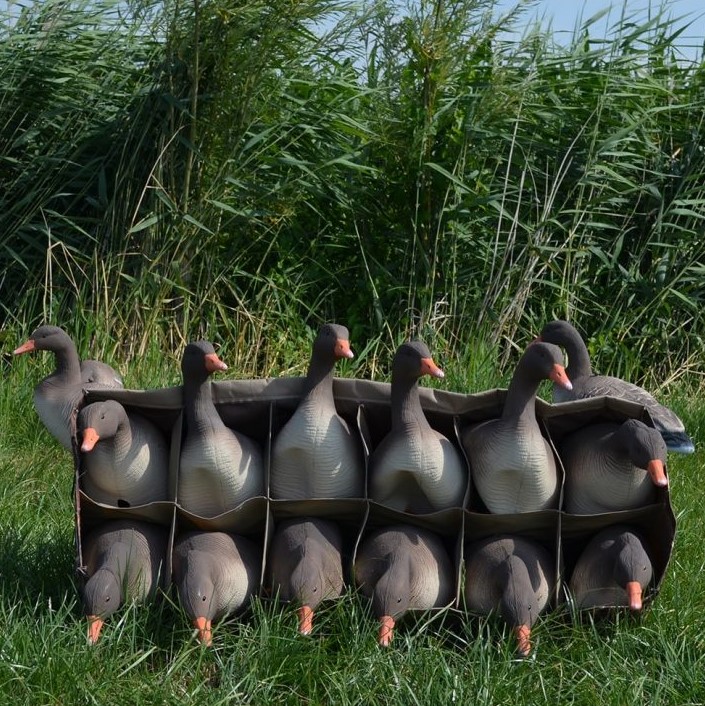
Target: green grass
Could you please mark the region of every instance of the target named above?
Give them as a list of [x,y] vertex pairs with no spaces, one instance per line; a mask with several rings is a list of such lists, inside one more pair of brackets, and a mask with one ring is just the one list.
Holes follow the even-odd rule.
[[[48,362],[37,356],[1,362],[4,383],[0,392],[0,625],[0,704],[298,704],[598,704],[705,704],[705,578],[702,539],[705,534],[705,490],[700,480],[702,451],[690,457],[669,457],[672,503],[679,520],[676,543],[661,593],[640,621],[620,616],[613,622],[572,624],[566,616],[550,615],[539,621],[534,631],[535,657],[523,663],[513,660],[511,636],[496,620],[465,619],[456,612],[402,623],[390,650],[380,650],[376,644],[376,626],[366,602],[352,592],[319,612],[313,637],[296,635],[295,618],[288,609],[267,601],[256,601],[248,613],[217,625],[211,650],[197,644],[183,615],[168,596],[154,606],[124,609],[108,621],[98,647],[88,647],[73,571],[74,561],[71,459],[48,435],[32,410],[31,390]],[[672,396],[699,448],[705,441],[701,395],[679,387]],[[128,370],[128,379],[157,385],[178,382],[174,361],[153,353],[144,359],[141,374]],[[445,361],[448,377],[439,387],[463,390],[471,374],[458,360]],[[471,372],[475,389],[489,388],[504,382],[488,366]]]

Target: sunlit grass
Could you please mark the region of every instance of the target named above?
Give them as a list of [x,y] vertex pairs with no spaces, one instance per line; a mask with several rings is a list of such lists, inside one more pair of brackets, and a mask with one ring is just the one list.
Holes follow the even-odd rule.
[[[298,636],[293,611],[267,600],[257,600],[244,615],[232,617],[216,627],[212,649],[199,646],[185,617],[169,596],[150,606],[124,609],[109,620],[99,645],[89,648],[75,582],[71,458],[42,428],[31,406],[31,392],[43,366],[20,358],[4,365],[0,409],[0,654],[0,703],[58,703],[139,704],[322,703],[351,704],[499,704],[611,703],[698,704],[705,701],[702,673],[705,666],[705,578],[703,552],[705,487],[700,483],[701,455],[669,457],[672,503],[679,520],[674,552],[660,594],[640,621],[621,615],[611,622],[573,624],[566,615],[549,614],[534,628],[535,656],[524,663],[514,659],[511,635],[497,620],[465,619],[459,612],[401,623],[391,650],[381,650],[376,643],[377,628],[368,604],[352,591],[319,611],[313,637]],[[699,448],[705,440],[700,432],[705,418],[698,397],[683,389],[679,409]],[[467,381],[459,361],[449,361],[444,389],[459,390]],[[175,376],[158,373],[165,356],[153,351],[141,364],[154,373],[154,387]],[[505,383],[489,372],[473,374],[472,387],[485,390]],[[148,385],[150,381],[141,374],[136,378]]]

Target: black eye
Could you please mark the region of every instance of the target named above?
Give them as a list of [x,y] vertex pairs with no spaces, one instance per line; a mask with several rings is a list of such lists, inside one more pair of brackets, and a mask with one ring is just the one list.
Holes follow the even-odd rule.
[[314,587],[313,590],[314,593],[317,592],[317,587]]
[[109,596],[105,598],[105,602],[107,603],[110,602],[110,598]]
[[397,599],[397,603],[401,603],[401,600],[403,599],[399,598]]
[[202,602],[205,602],[206,600],[206,596],[202,596]]

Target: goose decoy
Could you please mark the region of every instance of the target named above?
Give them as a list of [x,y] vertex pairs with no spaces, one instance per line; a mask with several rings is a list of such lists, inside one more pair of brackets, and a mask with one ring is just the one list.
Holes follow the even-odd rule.
[[577,609],[627,606],[634,612],[642,610],[643,593],[651,582],[653,575],[653,566],[643,539],[636,532],[625,526],[617,525],[599,532],[587,545],[580,555],[570,578],[569,589]]
[[564,511],[576,514],[591,514],[631,509],[646,505],[655,501],[655,488],[668,486],[668,480],[665,474],[666,446],[659,432],[637,420],[630,419],[620,424],[610,422],[588,425],[566,436],[560,444],[559,451],[566,474],[564,495],[565,499]]
[[122,387],[122,380],[119,374],[106,364],[95,361],[80,361],[75,345],[67,333],[57,326],[44,325],[36,329],[25,343],[14,350],[15,355],[31,352],[37,350],[47,350],[55,353],[56,369],[36,386],[34,392],[34,405],[38,415],[49,432],[67,449],[71,449],[71,416],[81,403],[85,389],[92,389],[104,387]]
[[219,619],[242,608],[259,587],[261,567],[261,554],[254,543],[245,537],[223,532],[192,531],[184,534],[175,541],[173,552],[173,575],[181,605],[196,629],[199,642],[209,646],[212,642],[212,621]]
[[178,482],[178,502],[185,510],[203,517],[212,517],[233,509],[248,498],[264,494],[264,469],[262,453],[257,443],[248,437],[227,427],[219,416],[212,399],[209,375],[214,371],[227,369],[227,365],[220,360],[208,341],[187,344],[182,359],[183,389],[186,430],[180,458]]
[[683,423],[677,415],[667,407],[657,402],[653,396],[641,387],[615,377],[593,374],[587,347],[579,333],[568,321],[556,320],[545,325],[540,334],[540,340],[562,346],[566,350],[568,357],[567,373],[574,387],[570,391],[554,386],[553,397],[554,403],[601,396],[610,396],[634,402],[646,408],[656,428],[662,435],[669,451],[688,454],[694,452],[694,443],[685,430]]
[[168,529],[147,522],[122,520],[114,520],[102,524],[87,534],[82,543],[83,558],[88,579],[82,591],[84,612],[88,620],[88,640],[92,645],[98,641],[105,620],[127,601],[142,603],[153,597],[158,587],[161,573],[164,569],[168,537]]
[[467,610],[484,616],[497,611],[516,636],[518,656],[527,657],[531,652],[531,630],[538,617],[547,607],[551,592],[556,582],[555,566],[548,551],[539,543],[528,538],[501,535],[472,543],[466,550],[466,568],[465,597]]
[[354,567],[355,582],[365,596],[371,599],[373,611],[380,624],[378,638],[379,645],[385,647],[391,643],[396,622],[408,610],[427,610],[448,606],[454,601],[454,572],[447,550],[438,536],[427,530],[406,525],[397,525],[376,530],[363,540],[357,554]]
[[391,390],[391,408],[392,428],[372,454],[370,461],[370,496],[376,502],[404,512],[423,513],[462,506],[467,484],[467,470],[460,452],[447,437],[431,427],[421,407],[418,385],[419,378],[426,374],[439,378],[444,377],[443,371],[434,363],[428,347],[419,340],[401,344],[393,358]]
[[329,520],[308,517],[286,520],[276,528],[269,551],[269,559],[271,579],[270,583],[274,592],[278,591],[280,600],[292,602],[298,606],[299,632],[307,636],[312,631],[314,612],[322,601],[340,596],[344,588],[342,560],[342,534],[337,524]]
[[536,392],[542,380],[549,379],[569,389],[571,384],[562,365],[563,359],[560,349],[552,344],[536,342],[530,344],[517,364],[506,397],[501,417],[470,427],[462,433],[462,442],[470,461],[472,478],[481,499],[491,513],[522,513],[542,510],[556,506],[559,487],[556,463],[551,446],[542,434],[535,415]]
[[272,498],[286,499],[337,498],[364,497],[364,468],[361,442],[336,410],[333,394],[333,371],[336,359],[353,357],[348,338],[348,330],[341,325],[325,324],[320,330],[315,340],[305,383],[304,395],[293,415],[277,435],[273,442],[270,487]]
[[118,401],[109,400],[88,404],[78,414],[77,425],[82,441],[80,448],[82,455],[82,474],[80,480],[82,488],[94,501],[122,507],[128,507],[167,499],[169,449],[164,435],[151,421],[134,412],[128,412]]

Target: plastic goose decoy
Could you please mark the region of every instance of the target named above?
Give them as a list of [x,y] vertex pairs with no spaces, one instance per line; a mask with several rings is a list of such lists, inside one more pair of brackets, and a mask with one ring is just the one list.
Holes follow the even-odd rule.
[[81,403],[84,389],[93,389],[107,387],[122,387],[122,380],[118,373],[106,364],[98,361],[85,361],[81,363],[75,346],[70,337],[60,327],[45,325],[36,329],[25,343],[14,350],[15,355],[31,352],[37,350],[46,350],[54,353],[56,362],[56,370],[41,381],[34,390],[34,405],[38,415],[49,432],[67,449],[71,449],[71,416]]
[[431,427],[421,407],[418,386],[419,378],[426,374],[439,378],[445,375],[434,362],[427,346],[421,340],[403,343],[395,354],[392,367],[391,400],[392,429],[373,452],[370,460],[371,498],[381,504],[404,512],[422,513],[462,506],[467,484],[467,469],[461,454],[448,438]]
[[284,521],[276,528],[270,549],[271,583],[274,592],[278,591],[280,600],[291,602],[298,606],[299,632],[307,636],[312,631],[314,612],[322,601],[340,596],[343,590],[342,537],[338,525],[331,521],[319,518],[303,518]]
[[110,400],[88,404],[79,413],[77,424],[80,433],[83,471],[81,478],[82,489],[95,501],[122,507],[129,507],[167,499],[167,485],[169,450],[165,437],[151,421],[133,412],[128,413],[120,403]]
[[183,355],[182,363],[186,433],[181,452],[178,482],[178,503],[188,511],[204,517],[212,517],[233,509],[248,498],[264,494],[264,467],[260,447],[250,438],[227,427],[219,416],[212,399],[209,375],[215,371],[228,369],[219,358],[209,342],[188,343]]
[[259,587],[261,567],[261,554],[253,542],[242,536],[221,532],[194,531],[186,533],[175,541],[173,553],[173,572],[180,603],[197,631],[198,640],[205,645],[212,644],[212,621],[219,619],[242,608]]
[[270,483],[272,497],[282,499],[336,498],[364,497],[364,469],[361,443],[336,410],[333,394],[333,368],[339,358],[353,358],[348,339],[348,330],[340,325],[326,324],[320,330],[315,340],[305,384],[305,393],[293,415],[277,435],[273,444]]
[[634,612],[642,610],[643,594],[653,578],[653,567],[643,540],[637,533],[625,526],[613,526],[598,533],[589,543],[583,551],[578,560],[568,585],[577,609],[584,609],[616,606],[627,606]]
[[123,604],[129,601],[140,603],[153,597],[159,584],[160,574],[164,566],[168,537],[167,529],[150,523],[138,521],[117,520],[104,523],[88,533],[83,542],[83,557],[88,579],[82,591],[84,612],[88,620],[88,640],[92,645],[98,641],[105,620]]
[[550,555],[542,545],[531,539],[515,536],[490,537],[467,547],[465,595],[467,609],[484,616],[496,611],[516,635],[518,656],[527,657],[531,652],[531,630],[538,617],[547,607],[552,589],[555,585],[555,567]]
[[372,609],[380,624],[378,638],[379,644],[384,647],[390,646],[396,621],[409,610],[427,610],[448,606],[454,599],[453,569],[446,549],[438,536],[426,530],[405,525],[399,525],[376,530],[365,539],[358,550],[354,570],[355,581],[364,595],[372,600]]
[[668,486],[668,480],[665,474],[666,446],[659,432],[637,420],[630,419],[621,424],[605,423],[589,425],[565,437],[560,446],[560,455],[566,472],[565,491],[565,510],[570,513],[590,514],[632,509],[655,502],[655,488]]
[[645,407],[649,413],[655,426],[662,435],[669,451],[681,453],[694,453],[694,442],[686,432],[682,421],[672,410],[656,401],[652,395],[642,388],[619,378],[593,374],[587,347],[577,330],[568,321],[556,320],[545,325],[540,335],[540,339],[564,347],[568,356],[568,363],[567,373],[574,387],[570,392],[554,386],[553,401],[558,402],[602,396],[611,396],[634,402]]
[[548,378],[568,389],[571,384],[564,370],[562,354],[558,347],[547,343],[532,343],[527,348],[516,368],[507,393],[501,418],[487,421],[469,428],[462,433],[462,442],[470,461],[472,476],[478,494],[491,513],[520,513],[537,511],[556,506],[558,493],[558,477],[554,455],[548,442],[542,435],[535,414],[536,394],[541,381]]

